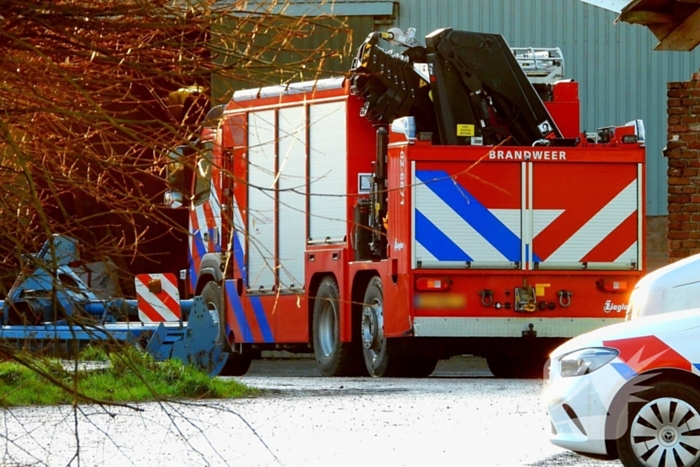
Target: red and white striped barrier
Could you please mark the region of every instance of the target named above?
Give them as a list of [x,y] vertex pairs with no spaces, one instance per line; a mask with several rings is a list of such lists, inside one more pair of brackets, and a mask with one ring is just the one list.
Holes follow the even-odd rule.
[[177,281],[175,275],[170,273],[165,274],[160,273],[156,274],[143,274],[137,275],[135,281],[138,305],[138,311],[140,320],[145,323],[162,322],[172,322],[181,320],[181,311]]

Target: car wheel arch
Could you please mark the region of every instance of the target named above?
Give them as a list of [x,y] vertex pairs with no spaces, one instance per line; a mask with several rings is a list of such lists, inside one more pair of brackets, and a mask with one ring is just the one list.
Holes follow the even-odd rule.
[[619,429],[618,423],[621,416],[626,415],[626,411],[628,399],[635,394],[643,391],[658,381],[672,381],[689,386],[700,392],[700,376],[689,371],[675,368],[658,368],[638,374],[628,380],[618,391],[609,407],[607,420],[605,429],[606,449],[611,458],[618,458],[616,442],[618,438],[624,435],[624,433],[618,433]]

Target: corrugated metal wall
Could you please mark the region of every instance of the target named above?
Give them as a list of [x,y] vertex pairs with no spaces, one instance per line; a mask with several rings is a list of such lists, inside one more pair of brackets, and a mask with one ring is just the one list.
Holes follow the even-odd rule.
[[592,131],[601,126],[621,124],[636,118],[642,118],[646,124],[648,145],[647,168],[648,215],[665,215],[667,207],[667,162],[662,153],[665,144],[667,123],[666,102],[666,83],[670,81],[687,81],[700,67],[700,47],[692,52],[662,52],[652,50],[657,41],[647,28],[623,23],[613,24],[617,14],[574,0],[400,0],[399,15],[396,25],[402,28],[417,27],[417,37],[422,37],[434,30],[443,27],[503,34],[510,46],[560,47],[564,55],[567,76],[579,82],[582,105],[582,129]]
[[[582,130],[593,131],[602,126],[619,125],[636,118],[643,119],[647,129],[648,153],[647,211],[649,215],[665,215],[667,208],[667,162],[662,153],[665,144],[667,123],[666,102],[666,83],[670,81],[687,81],[700,67],[700,46],[693,52],[662,52],[652,50],[657,41],[648,28],[624,23],[614,24],[615,13],[575,0],[397,0],[398,14],[394,25],[404,29],[415,26],[419,39],[436,29],[444,27],[503,34],[510,46],[561,47],[565,58],[567,76],[579,81],[582,106]],[[349,0],[290,0],[298,6],[318,5],[319,12],[344,11],[348,15],[346,26],[353,29],[353,42],[358,45],[366,36],[374,21],[374,28],[383,30],[391,27],[386,16],[372,17],[373,13],[386,8],[387,1]],[[351,56],[347,60],[335,61],[326,70],[345,70],[350,66]],[[306,39],[303,44],[316,44],[322,37]],[[352,13],[347,13],[347,4],[352,4]],[[263,3],[271,0],[256,0]],[[361,3],[363,8],[354,8]]]

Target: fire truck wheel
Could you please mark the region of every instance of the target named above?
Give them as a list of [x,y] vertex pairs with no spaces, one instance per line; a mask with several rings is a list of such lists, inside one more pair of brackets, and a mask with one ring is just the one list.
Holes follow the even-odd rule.
[[313,347],[318,369],[323,376],[353,376],[358,374],[359,352],[353,342],[340,342],[340,326],[339,293],[337,283],[332,277],[324,277],[319,286],[314,300],[313,319]]
[[221,345],[223,349],[228,350],[228,344],[226,340],[225,329],[225,310],[222,303],[222,294],[220,286],[216,283],[212,281],[207,283],[202,290],[201,295],[208,309],[217,315],[219,322],[219,331],[216,339],[216,343]]
[[365,293],[361,324],[362,350],[366,367],[369,374],[374,377],[391,376],[404,376],[407,367],[400,365],[401,361],[396,358],[390,360],[389,344],[384,335],[383,304],[383,291],[381,279],[375,276],[370,280]]
[[220,344],[223,351],[228,352],[229,356],[225,365],[220,374],[222,376],[242,376],[248,371],[252,360],[250,355],[231,351],[231,348],[226,336],[225,317],[225,309],[222,303],[222,294],[220,286],[214,282],[208,282],[202,290],[201,295],[209,310],[215,312],[218,316],[220,325],[216,343]]

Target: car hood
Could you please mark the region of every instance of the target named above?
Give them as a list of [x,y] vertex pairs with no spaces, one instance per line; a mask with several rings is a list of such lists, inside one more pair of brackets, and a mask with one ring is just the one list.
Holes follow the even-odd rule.
[[571,339],[560,346],[551,353],[551,357],[555,358],[582,348],[601,346],[603,341],[631,338],[653,335],[659,337],[679,332],[685,332],[694,328],[700,328],[700,308],[643,317],[634,320],[607,326],[598,329],[578,336]]

